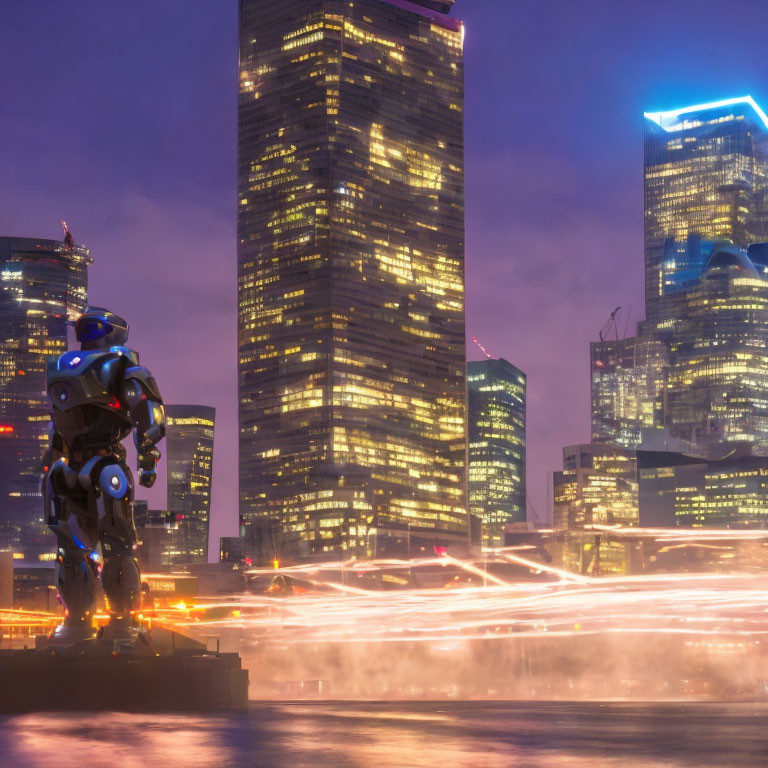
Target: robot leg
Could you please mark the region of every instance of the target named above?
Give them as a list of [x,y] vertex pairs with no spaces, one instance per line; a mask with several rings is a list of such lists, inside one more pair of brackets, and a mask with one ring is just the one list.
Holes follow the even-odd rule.
[[99,494],[97,502],[98,510],[98,534],[102,547],[104,562],[102,574],[102,582],[109,605],[111,634],[118,638],[123,627],[126,637],[131,636],[130,628],[135,627],[131,614],[140,608],[141,589],[139,568],[134,553],[137,538],[133,517],[134,486],[131,473],[126,464],[111,456],[107,461],[99,463],[92,472],[93,483]]
[[95,590],[99,557],[95,549],[95,525],[89,525],[87,499],[77,484],[77,474],[63,461],[57,461],[49,471],[44,490],[47,524],[57,537],[58,547],[56,566],[56,583],[60,597],[67,610],[64,623],[55,630],[51,640],[55,643],[68,644],[93,637],[92,619],[96,601]]

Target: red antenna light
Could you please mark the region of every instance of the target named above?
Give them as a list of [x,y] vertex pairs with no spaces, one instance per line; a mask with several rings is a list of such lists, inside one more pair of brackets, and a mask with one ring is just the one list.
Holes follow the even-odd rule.
[[473,336],[473,341],[486,357],[488,359],[493,359],[493,357],[483,345],[478,341],[477,337]]

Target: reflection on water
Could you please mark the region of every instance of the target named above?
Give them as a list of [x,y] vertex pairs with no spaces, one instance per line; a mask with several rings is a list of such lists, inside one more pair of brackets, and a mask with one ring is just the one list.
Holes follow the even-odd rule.
[[37,714],[0,718],[0,764],[13,768],[69,768],[106,765],[122,768],[267,768],[408,768],[412,765],[427,768],[561,768],[639,768],[643,766],[755,766],[768,764],[768,737],[764,728],[768,705],[670,705],[498,703],[439,703],[408,704],[342,703],[253,704],[247,713],[232,715],[141,715],[117,713]]

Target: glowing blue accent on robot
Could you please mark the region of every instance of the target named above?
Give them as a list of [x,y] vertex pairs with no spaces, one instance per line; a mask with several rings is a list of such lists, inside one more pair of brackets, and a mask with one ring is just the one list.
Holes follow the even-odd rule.
[[73,535],[73,539],[76,544],[81,550],[85,550],[85,546],[82,543],[77,537]]
[[96,551],[93,551],[90,555],[90,559],[97,564],[102,562],[102,558],[100,554]]
[[664,131],[671,132],[682,129],[684,124],[679,118],[684,115],[744,104],[752,108],[768,131],[768,116],[750,95],[745,96],[706,103],[663,112],[645,112],[644,117],[659,125]]

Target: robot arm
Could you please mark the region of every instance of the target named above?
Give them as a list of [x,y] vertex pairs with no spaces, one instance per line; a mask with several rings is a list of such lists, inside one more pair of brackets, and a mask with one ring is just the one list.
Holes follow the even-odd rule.
[[139,481],[142,486],[152,487],[156,479],[156,466],[161,454],[156,446],[164,438],[166,429],[164,405],[155,380],[147,369],[141,366],[128,367],[125,373],[124,396],[129,408],[134,425],[134,440],[138,454]]

